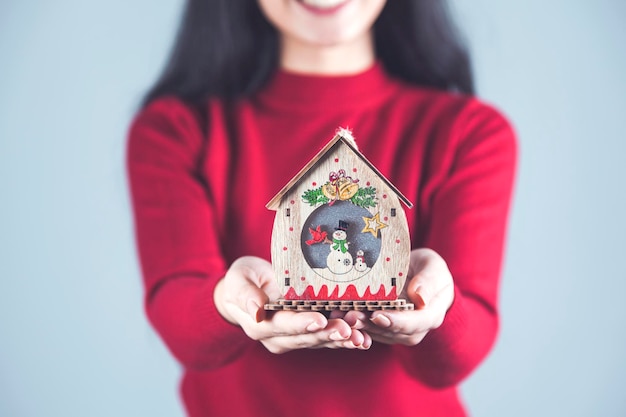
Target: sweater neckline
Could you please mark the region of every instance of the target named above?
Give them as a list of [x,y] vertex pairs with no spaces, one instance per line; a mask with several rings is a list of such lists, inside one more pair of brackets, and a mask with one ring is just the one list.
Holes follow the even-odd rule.
[[264,106],[289,111],[326,111],[330,108],[336,109],[341,108],[348,109],[357,107],[361,108],[378,102],[394,92],[396,86],[385,72],[381,63],[377,62],[370,67],[359,73],[348,75],[322,75],[291,72],[283,69],[278,69],[266,85],[257,95],[258,103]]

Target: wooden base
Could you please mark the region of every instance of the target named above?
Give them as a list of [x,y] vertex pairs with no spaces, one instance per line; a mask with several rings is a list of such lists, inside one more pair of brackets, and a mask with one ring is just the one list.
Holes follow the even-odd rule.
[[288,300],[280,299],[264,305],[264,310],[275,311],[330,311],[334,310],[349,311],[353,310],[362,311],[391,310],[403,311],[414,310],[414,304],[408,303],[404,299],[390,300],[382,300],[378,301],[374,300],[363,301],[345,300]]

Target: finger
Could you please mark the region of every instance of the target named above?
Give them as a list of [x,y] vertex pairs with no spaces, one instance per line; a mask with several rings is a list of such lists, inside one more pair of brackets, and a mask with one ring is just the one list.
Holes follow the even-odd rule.
[[378,343],[382,343],[392,345],[399,344],[409,346],[414,346],[420,343],[423,339],[426,336],[427,332],[409,335],[390,335],[372,334],[371,336],[372,340]]
[[261,323],[266,327],[270,328],[273,336],[284,336],[317,332],[323,329],[333,330],[332,320],[331,322],[322,314],[318,312],[304,312],[282,311],[276,311],[273,315],[266,323]]
[[290,336],[284,336],[267,339],[260,341],[269,352],[276,354],[281,354],[296,350],[305,349],[334,348],[334,349],[342,347],[342,342],[329,342],[326,340],[315,337],[310,334],[306,335]]
[[373,314],[371,321],[376,325],[377,329],[369,329],[370,333],[385,334],[402,334],[407,335],[424,332],[433,328],[435,321],[432,309],[425,310],[404,312],[388,312]]
[[365,339],[363,333],[358,330],[353,329],[353,330],[349,338],[348,343],[353,346],[361,346],[363,343]]
[[253,284],[262,289],[269,299],[274,300],[280,298],[281,294],[275,276],[274,269],[270,263],[260,258],[251,257],[253,261],[249,264],[245,265],[252,267],[253,274],[249,276],[249,278]]
[[241,285],[236,294],[234,302],[239,309],[249,315],[257,323],[261,322],[265,317],[265,311],[262,306],[269,301],[269,298],[262,289],[248,282],[249,283]]
[[363,332],[364,337],[364,341],[362,345],[362,349],[366,350],[370,348],[372,346],[373,342],[373,340],[371,336],[368,332]]
[[272,288],[271,283],[275,283],[273,270],[270,263],[262,259],[254,257],[243,257],[236,260],[231,266],[225,278],[231,288],[231,294],[236,294],[236,303],[242,311],[246,312],[257,322],[262,321],[265,317],[265,311],[262,306],[270,300],[267,291]]
[[369,334],[357,330],[353,330],[351,336],[347,339],[334,340],[335,337],[330,336],[328,341],[324,341],[324,339],[318,339],[318,344],[306,347],[313,349],[326,348],[336,349],[338,348],[353,349],[366,350],[370,348],[372,344],[372,338]]
[[274,272],[271,264],[265,260],[261,258],[250,256],[247,256],[236,259],[231,266],[230,271],[236,271],[240,273],[256,286],[260,288],[268,282],[266,281],[273,281],[274,276]]
[[346,311],[338,310],[331,310],[329,317],[335,319],[344,318],[347,313]]
[[344,347],[351,348],[356,348],[366,350],[370,348],[372,344],[372,339],[370,335],[365,331],[359,330],[353,328],[352,334],[349,341],[349,346]]
[[359,311],[348,311],[343,318],[350,327],[354,329],[364,329],[368,320],[368,316],[365,312]]
[[448,300],[451,296],[447,293],[453,293],[452,288],[446,287],[431,299],[429,305],[420,310],[410,311],[378,311],[373,313],[370,320],[375,326],[375,328],[366,327],[366,330],[375,334],[384,334],[388,335],[397,334],[411,335],[417,333],[427,332],[440,326],[444,319],[450,303]]
[[454,299],[454,284],[451,282],[441,289],[430,301],[430,305],[422,311],[428,316],[424,319],[431,322],[431,326],[429,330],[435,329],[441,326],[450,307]]
[[342,321],[338,320],[329,322],[328,326],[322,330],[315,332],[271,337],[262,341],[269,351],[275,353],[283,353],[291,350],[309,348],[321,348],[323,347],[336,348],[344,347],[345,342],[351,342],[352,330]]
[[452,277],[444,260],[435,252],[429,249],[419,249],[412,252],[411,258],[412,269],[414,274],[412,279],[409,282],[406,289],[407,296],[415,305],[418,310],[425,308],[438,293],[446,286],[452,284]]
[[[413,329],[410,325],[403,329],[399,327],[402,325],[394,322],[394,314],[386,314],[379,314],[373,315],[372,323],[365,330],[371,337],[376,342],[388,344],[401,344],[411,346],[418,344],[428,332],[429,330]],[[398,312],[402,316],[407,316],[406,312]]]
[[[270,286],[270,284],[276,284],[274,271],[270,263],[261,258],[253,257],[243,257],[237,259],[231,266],[227,274],[228,275],[238,275],[244,278],[248,282],[258,288],[264,288]],[[236,280],[234,281],[243,284],[242,280]]]
[[381,312],[378,311],[373,313],[370,322],[372,324],[364,329],[368,332],[373,335],[381,335],[387,337],[397,337],[400,335],[409,335],[422,332],[427,331],[430,325],[430,318],[422,311],[388,312],[389,311]]
[[343,347],[350,348],[356,348],[366,350],[370,348],[372,344],[372,339],[366,332],[358,330],[365,328],[367,319],[367,314],[359,311],[350,311],[332,310],[329,318],[339,318],[344,320],[352,329],[352,335],[349,341],[345,342]]
[[366,332],[361,330],[365,327],[365,322],[368,316],[364,313],[359,311],[347,311],[349,312],[344,312],[342,320],[352,329],[352,333],[348,341],[344,342],[344,347],[348,348],[369,349],[372,343],[371,337]]
[[[278,311],[272,314],[270,318],[259,323],[256,323],[248,329],[244,328],[249,335],[258,340],[268,339],[274,337],[291,336],[317,332],[328,327],[329,322],[321,313],[315,312],[304,312]],[[342,334],[347,335],[345,329]],[[332,331],[332,327],[328,331]]]

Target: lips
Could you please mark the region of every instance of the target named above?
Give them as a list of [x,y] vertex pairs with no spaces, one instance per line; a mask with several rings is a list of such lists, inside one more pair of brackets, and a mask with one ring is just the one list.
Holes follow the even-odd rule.
[[342,7],[351,0],[295,0],[306,9],[313,13],[318,14],[326,15],[331,14],[337,11],[342,8]]
[[297,0],[300,2],[306,5],[317,8],[332,8],[342,4],[346,2],[346,0]]

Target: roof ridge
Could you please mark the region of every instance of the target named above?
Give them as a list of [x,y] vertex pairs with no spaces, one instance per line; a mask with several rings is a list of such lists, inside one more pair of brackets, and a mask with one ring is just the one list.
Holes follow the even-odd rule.
[[334,137],[287,183],[282,188],[266,205],[266,208],[276,211],[283,196],[294,186],[301,180],[303,176],[321,160],[323,156],[339,142],[343,143],[357,155],[369,168],[373,170],[375,174],[379,176],[383,181],[398,197],[408,208],[412,208],[413,204],[373,165],[359,150],[351,131],[348,128],[338,128]]

